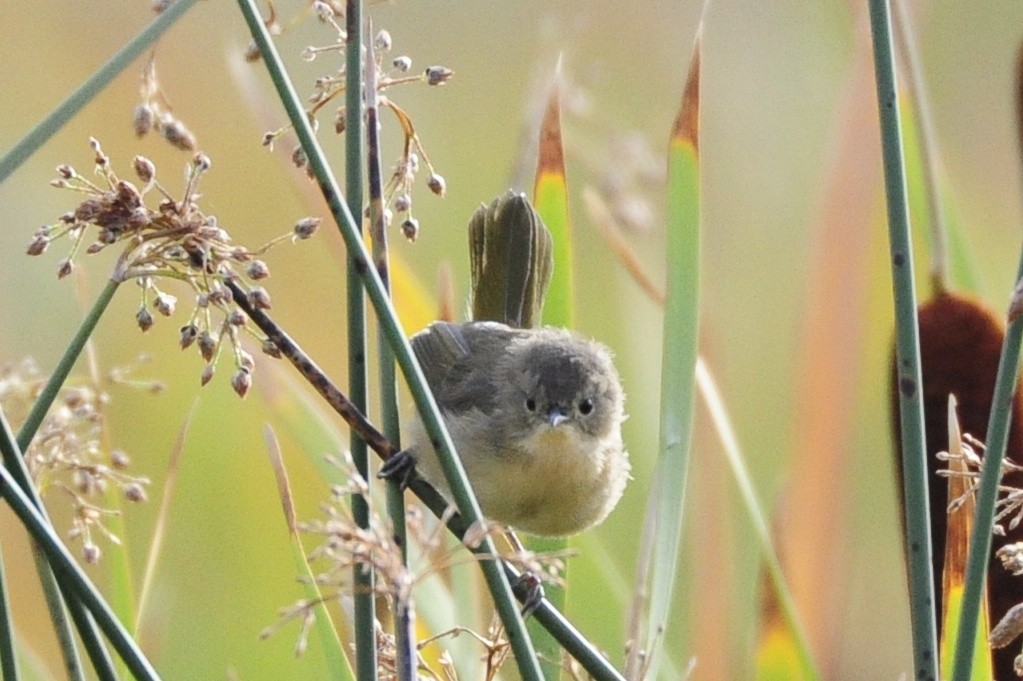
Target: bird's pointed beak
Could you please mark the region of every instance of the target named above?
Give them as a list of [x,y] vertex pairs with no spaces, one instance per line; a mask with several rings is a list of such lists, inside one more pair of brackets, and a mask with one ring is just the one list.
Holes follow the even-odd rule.
[[552,428],[555,428],[568,420],[568,417],[562,407],[558,406],[553,406],[548,410],[547,417],[548,422]]

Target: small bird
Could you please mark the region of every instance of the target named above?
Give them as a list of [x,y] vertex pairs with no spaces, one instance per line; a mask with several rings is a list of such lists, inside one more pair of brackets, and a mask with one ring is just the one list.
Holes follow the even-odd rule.
[[[498,322],[436,323],[411,338],[412,347],[426,376],[485,517],[534,535],[561,536],[578,533],[602,521],[620,500],[631,470],[621,436],[625,397],[608,349],[599,343],[557,328],[517,329]],[[408,449],[420,474],[451,499],[439,461],[419,421],[415,422]]]

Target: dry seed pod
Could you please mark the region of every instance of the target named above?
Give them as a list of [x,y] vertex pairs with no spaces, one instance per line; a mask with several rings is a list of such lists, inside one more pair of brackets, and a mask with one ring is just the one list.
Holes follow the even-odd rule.
[[[947,395],[954,394],[958,401],[961,430],[985,442],[993,392],[1004,334],[1004,325],[994,313],[976,301],[961,295],[944,292],[925,303],[918,310],[923,385],[922,390],[927,448],[927,470],[930,499],[931,537],[933,548],[933,572],[936,588],[935,606],[940,638],[942,623],[940,605],[943,601],[941,590],[947,526],[948,481],[936,474],[946,464],[935,457],[938,452],[948,450]],[[1023,526],[1008,530],[1006,539],[992,546],[992,559],[988,574],[988,597],[991,622],[998,622],[1020,600],[1021,590],[1019,581],[1002,568],[994,553],[1001,544],[1023,540]],[[1019,426],[1023,417],[1023,401],[1017,390],[1013,404],[1013,422],[1009,433],[1006,458],[1016,463],[1023,463],[1023,434]],[[899,382],[893,358],[891,373],[892,426],[896,447],[900,499],[903,492],[901,454],[899,447]],[[1013,655],[1001,651],[995,655],[996,678],[1013,678],[1004,674],[1004,669],[1011,669]],[[1006,484],[1023,487],[1023,478],[1016,472],[1004,477]]]

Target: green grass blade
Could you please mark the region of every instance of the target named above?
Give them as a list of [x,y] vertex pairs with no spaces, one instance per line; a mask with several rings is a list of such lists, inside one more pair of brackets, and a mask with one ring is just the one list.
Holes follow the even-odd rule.
[[315,604],[315,626],[322,645],[328,668],[333,673],[332,677],[344,681],[354,681],[355,676],[341,640],[333,623],[323,597],[317,585],[316,576],[309,563],[300,539],[291,488],[278,439],[269,425],[264,424],[264,438],[276,481],[291,542],[292,554],[309,602]]
[[0,553],[0,677],[6,681],[16,681],[20,678],[17,660],[13,627],[10,610],[10,601],[7,586],[7,581],[2,553]]
[[870,0],[870,14],[880,120],[895,306],[897,365],[899,380],[900,416],[905,494],[906,537],[909,561],[910,607],[912,624],[915,674],[917,678],[938,678],[937,661],[938,655],[934,609],[935,589],[931,575],[932,551],[929,529],[925,444],[917,309],[901,130],[892,46],[890,11],[887,0]]
[[[560,119],[559,72],[552,85],[547,107],[541,124],[538,159],[534,188],[534,206],[551,235],[554,265],[542,314],[542,324],[561,327],[572,327],[573,267],[571,232],[568,211],[568,192]],[[534,618],[527,621],[527,628],[541,657],[541,668],[547,681],[555,681],[561,677],[561,647],[549,632]],[[567,549],[568,540],[564,538],[528,537],[527,547],[537,553],[562,553]],[[545,585],[546,598],[559,610],[564,612],[567,602],[568,565],[562,576],[565,586]]]
[[196,0],[177,0],[116,53],[76,90],[72,93],[26,135],[0,158],[0,184],[91,100],[144,51],[148,48],[194,4]]
[[657,671],[664,629],[668,626],[682,534],[684,503],[690,458],[698,335],[700,212],[700,161],[699,157],[700,37],[697,33],[682,101],[669,141],[667,200],[667,293],[664,319],[659,454],[651,493],[654,497],[654,556],[652,561],[646,648],[651,671]]
[[787,630],[787,637],[793,648],[801,679],[812,681],[821,678],[814,664],[806,634],[798,618],[794,601],[788,588],[780,561],[773,547],[769,526],[741,453],[736,436],[712,376],[702,359],[698,359],[696,366],[696,380],[724,449],[724,453],[735,478],[744,505],[755,530],[768,578],[774,592],[774,597]]

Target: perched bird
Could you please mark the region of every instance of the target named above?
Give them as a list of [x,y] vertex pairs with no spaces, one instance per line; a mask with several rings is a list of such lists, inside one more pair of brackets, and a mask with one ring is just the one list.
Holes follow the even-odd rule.
[[[484,516],[529,533],[547,536],[573,535],[602,521],[619,501],[629,476],[629,462],[621,437],[624,395],[608,349],[568,331],[553,328],[515,329],[497,322],[472,322],[461,324],[438,322],[412,338],[412,345],[435,397]],[[419,423],[410,438],[417,470],[450,500],[451,496],[438,459]]]
[[[438,322],[412,337],[411,343],[485,517],[531,534],[550,536],[573,535],[602,521],[620,500],[631,470],[621,436],[625,397],[608,348],[564,329],[538,327],[553,266],[551,235],[524,196],[510,192],[479,209],[469,222],[469,247],[472,281],[471,311],[474,321],[464,323]],[[411,428],[407,455],[384,466],[381,475],[407,476],[410,463],[451,502],[452,495],[434,450],[418,418]]]

